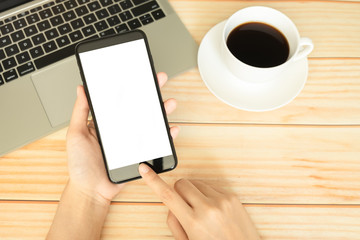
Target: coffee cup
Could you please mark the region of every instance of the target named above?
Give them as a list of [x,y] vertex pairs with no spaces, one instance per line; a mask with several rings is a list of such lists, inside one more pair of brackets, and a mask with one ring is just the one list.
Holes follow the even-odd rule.
[[284,14],[272,8],[259,6],[255,6],[242,9],[234,13],[226,22],[222,32],[221,49],[221,54],[226,65],[231,72],[238,78],[247,82],[258,83],[274,80],[291,65],[304,58],[313,50],[314,46],[311,39],[300,36],[295,24]]

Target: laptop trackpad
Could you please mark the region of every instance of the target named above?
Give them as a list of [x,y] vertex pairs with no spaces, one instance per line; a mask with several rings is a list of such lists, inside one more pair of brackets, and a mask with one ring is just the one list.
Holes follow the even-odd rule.
[[71,117],[72,111],[76,98],[76,89],[78,85],[82,84],[81,79],[75,57],[71,57],[44,70],[32,75],[32,79],[33,83],[52,126],[52,128],[69,121]]

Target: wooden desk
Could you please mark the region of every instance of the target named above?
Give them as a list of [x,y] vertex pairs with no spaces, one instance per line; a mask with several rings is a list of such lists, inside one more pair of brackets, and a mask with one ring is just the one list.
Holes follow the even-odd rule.
[[[182,177],[201,179],[232,190],[237,193],[249,212],[264,239],[360,239],[360,1],[260,1],[170,0],[174,7],[198,43],[212,26],[228,17],[237,10],[251,5],[263,5],[273,7],[287,14],[296,24],[302,36],[311,38],[316,46],[309,59],[309,77],[305,87],[299,96],[287,106],[271,112],[255,113],[237,110],[222,103],[207,90],[196,69],[170,80],[163,90],[164,98],[173,97],[178,100],[178,109],[170,118],[171,123],[181,126],[181,133],[175,142],[180,161],[177,170],[161,175],[169,184]],[[61,194],[68,177],[65,149],[66,128],[56,133],[0,158],[0,239],[43,239],[48,231]],[[128,184],[112,205],[103,233],[103,239],[173,239],[165,223],[167,210],[141,180]]]

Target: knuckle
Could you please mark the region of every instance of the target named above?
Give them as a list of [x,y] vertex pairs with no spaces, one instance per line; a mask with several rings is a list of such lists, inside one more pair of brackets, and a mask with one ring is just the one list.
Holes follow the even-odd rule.
[[219,217],[220,215],[221,217],[222,211],[222,210],[216,206],[214,205],[211,206],[211,207],[207,209],[206,214],[209,218],[214,219],[218,219]]
[[160,197],[163,201],[167,201],[168,202],[173,200],[175,196],[174,193],[174,191],[170,188],[165,188],[161,191],[160,196]]
[[176,221],[176,220],[174,215],[169,213],[167,217],[167,224],[170,225],[177,222]]
[[225,211],[231,211],[234,207],[238,201],[238,199],[236,195],[234,194],[230,194],[223,197],[224,198],[219,199],[218,203],[220,208]]
[[178,191],[185,182],[186,181],[188,181],[186,179],[182,178],[178,180],[177,180],[174,185],[175,190],[177,190]]

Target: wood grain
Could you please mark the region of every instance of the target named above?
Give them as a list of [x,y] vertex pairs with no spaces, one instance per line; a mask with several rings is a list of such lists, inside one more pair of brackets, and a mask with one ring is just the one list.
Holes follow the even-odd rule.
[[165,99],[170,98],[175,98],[178,102],[178,106],[175,112],[169,116],[170,121],[175,122],[218,123],[244,123],[277,124],[296,124],[335,125],[356,125],[360,124],[360,59],[353,59],[346,58],[342,59],[309,59],[309,76],[304,88],[298,96],[289,104],[279,109],[273,111],[257,113],[239,110],[227,105],[214,96],[207,88],[201,79],[198,71],[194,70],[170,80],[162,90]]
[[[181,133],[175,142],[179,160],[178,169],[161,175],[170,184],[183,177],[199,179],[225,188],[236,193],[245,204],[263,239],[359,239],[360,233],[360,23],[360,0],[331,1],[321,0],[288,1],[198,0],[169,0],[199,45],[207,32],[216,24],[226,19],[237,10],[248,6],[261,5],[276,8],[290,17],[298,27],[301,36],[311,38],[316,46],[309,59],[309,77],[304,89],[296,99],[286,106],[275,111],[260,113],[254,113],[237,110],[223,103],[210,93],[201,79],[197,68],[170,80],[162,91],[165,99],[170,97],[178,99],[178,108],[169,118],[172,123],[180,125]],[[59,199],[68,177],[65,143],[66,128],[0,158],[0,239],[44,239],[53,218]],[[167,210],[143,182],[139,181],[128,183],[111,207],[103,232],[102,239],[174,239],[165,223]]]
[[250,6],[266,6],[274,8],[284,13],[291,18],[299,30],[301,36],[311,38],[315,44],[315,48],[309,57],[360,57],[360,48],[355,46],[360,46],[360,3],[353,1],[346,2],[342,1],[187,1],[179,0],[181,1],[172,0],[170,1],[182,20],[199,44],[209,29],[218,23],[226,19],[239,9]]
[[[182,124],[180,134],[175,143],[179,159],[179,164],[177,170],[161,175],[169,184],[173,184],[176,180],[183,177],[204,180],[222,187],[228,188],[237,193],[242,201],[248,203],[276,203],[351,204],[360,204],[360,147],[359,143],[360,127],[323,127],[301,126],[213,125],[196,125]],[[64,148],[66,129],[34,143],[23,149],[3,157],[0,162],[0,199],[58,200],[68,177]],[[160,201],[140,180],[128,184],[116,200],[126,201],[145,202]]]
[[[334,207],[311,205],[307,206],[249,205],[245,205],[246,208],[253,220],[263,240],[296,239],[331,239],[335,240],[340,239],[346,240],[357,239],[360,234],[360,207],[350,207],[346,206]],[[174,239],[166,224],[167,208],[161,204],[135,204],[121,203],[112,205],[103,230],[102,239],[124,239],[141,240],[146,239],[167,240]],[[56,210],[57,203],[7,202],[0,202],[0,239],[25,240],[29,240],[44,239],[47,233]]]

